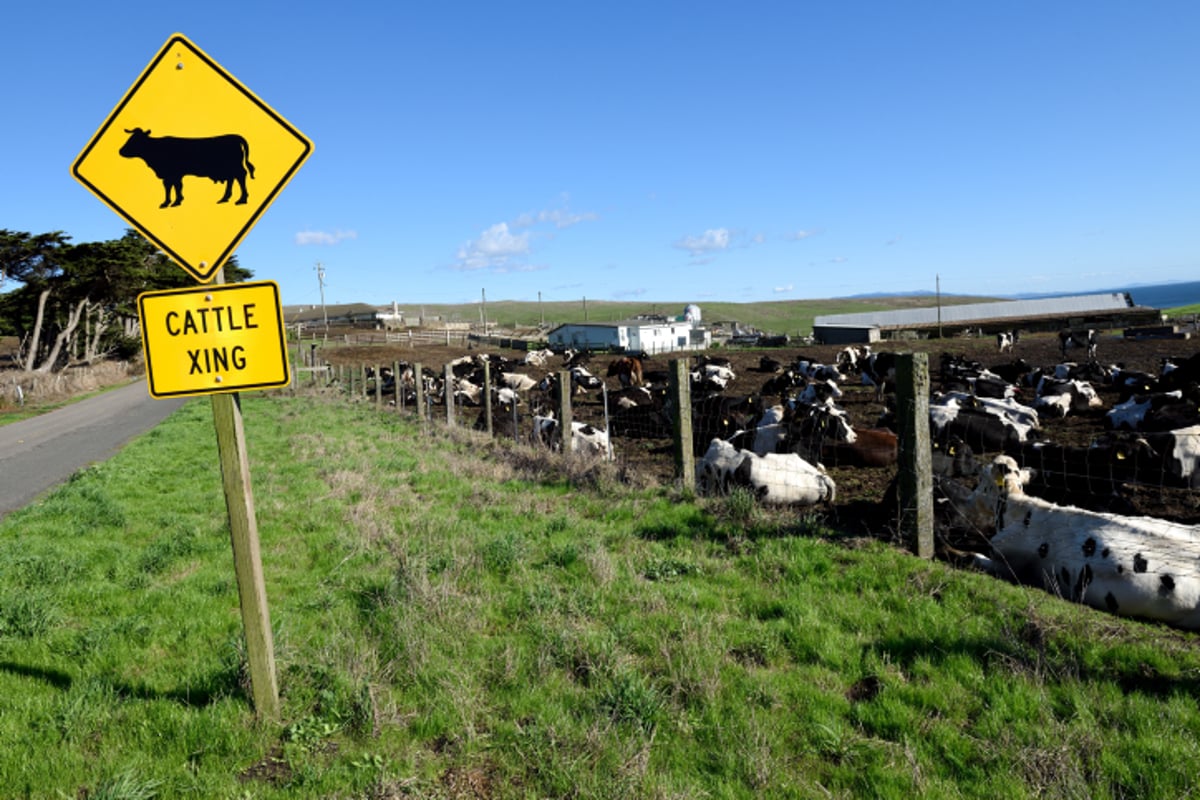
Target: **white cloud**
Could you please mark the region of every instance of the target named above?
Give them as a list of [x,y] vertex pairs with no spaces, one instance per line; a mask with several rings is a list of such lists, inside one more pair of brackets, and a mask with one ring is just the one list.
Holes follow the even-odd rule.
[[496,223],[482,232],[479,236],[460,247],[456,253],[457,269],[472,270],[489,269],[498,273],[529,272],[550,269],[546,264],[533,265],[524,263],[522,259],[531,254],[534,242],[537,238],[550,239],[556,235],[550,230],[521,230],[540,225],[552,225],[557,229],[565,229],[580,223],[599,219],[599,215],[591,212],[571,212],[566,207],[566,195],[561,208],[522,213],[511,222]]
[[724,228],[706,230],[701,236],[687,236],[674,243],[675,248],[686,250],[694,256],[726,250],[730,246],[731,235],[729,230]]
[[564,229],[586,221],[594,221],[598,219],[598,215],[592,212],[575,213],[564,209],[554,209],[535,212],[527,212],[518,216],[513,225],[518,228],[532,226],[539,223],[550,223],[559,229]]
[[817,234],[817,231],[807,230],[798,230],[788,235],[788,238],[795,241],[801,241]]
[[294,239],[296,244],[303,246],[314,245],[335,245],[345,239],[357,239],[357,231],[344,231],[339,229],[332,232],[307,230],[296,233]]
[[469,270],[506,268],[510,259],[527,254],[530,250],[528,233],[514,234],[510,232],[507,223],[499,222],[483,231],[477,239],[468,242],[460,248],[457,254],[460,269]]
[[789,284],[785,286],[774,287],[772,291],[775,293],[788,293],[793,292],[794,288],[793,284]]

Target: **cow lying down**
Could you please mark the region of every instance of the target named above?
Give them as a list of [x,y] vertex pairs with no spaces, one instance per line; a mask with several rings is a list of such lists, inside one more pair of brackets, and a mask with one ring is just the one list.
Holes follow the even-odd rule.
[[985,530],[993,524],[996,532],[991,541],[992,556],[974,555],[975,564],[990,572],[1022,583],[1039,586],[1065,598],[1119,615],[1155,620],[1186,629],[1200,629],[1200,526],[1188,526],[1148,517],[1133,517],[1057,505],[1025,494],[1023,488],[1030,478],[1029,470],[1020,470],[1013,458],[1000,455],[981,469],[979,486],[966,498],[964,512]]
[[766,503],[812,505],[823,501],[834,502],[836,493],[834,481],[818,466],[813,466],[794,453],[781,454],[769,453],[760,456],[749,450],[739,449],[722,439],[713,439],[705,455],[696,462],[697,490],[703,495],[726,494],[735,486],[745,487],[753,491],[758,500]]

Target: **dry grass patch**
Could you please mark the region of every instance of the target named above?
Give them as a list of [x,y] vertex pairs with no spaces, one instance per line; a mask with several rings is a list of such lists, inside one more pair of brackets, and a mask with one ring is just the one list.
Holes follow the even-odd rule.
[[139,376],[142,372],[141,365],[125,361],[105,361],[94,365],[75,367],[52,373],[25,372],[20,370],[0,370],[0,410],[25,406],[36,406],[53,405],[106,388],[121,385]]

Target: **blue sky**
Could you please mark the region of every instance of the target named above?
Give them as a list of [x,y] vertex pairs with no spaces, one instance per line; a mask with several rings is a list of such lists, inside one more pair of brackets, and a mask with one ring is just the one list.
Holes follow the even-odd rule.
[[77,242],[118,238],[128,225],[69,175],[72,162],[170,35],[181,32],[314,141],[315,152],[244,239],[236,254],[257,278],[278,281],[285,304],[319,302],[318,262],[325,268],[325,301],[414,304],[512,300],[756,301],[838,297],[866,292],[923,290],[987,295],[1097,289],[1198,278],[1200,194],[1200,4],[1193,2],[810,2],[224,3],[60,3],[49,0],[6,9],[6,45],[0,52],[9,112],[0,134],[0,228],[33,232],[63,230]]

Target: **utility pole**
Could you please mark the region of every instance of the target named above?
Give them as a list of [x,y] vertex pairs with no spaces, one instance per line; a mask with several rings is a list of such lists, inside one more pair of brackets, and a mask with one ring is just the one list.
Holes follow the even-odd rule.
[[483,327],[483,333],[485,337],[487,334],[487,326],[486,303],[486,290],[481,288],[481,320]]
[[940,283],[940,274],[935,274],[935,289],[937,308],[937,314],[938,336],[939,339],[943,338],[941,316]]
[[328,335],[328,318],[325,304],[324,287],[324,281],[325,273],[324,268],[321,262],[317,262],[315,268],[317,272],[318,276],[320,291],[321,302],[323,314],[325,334]]

